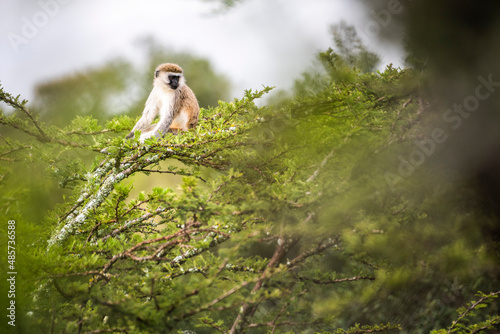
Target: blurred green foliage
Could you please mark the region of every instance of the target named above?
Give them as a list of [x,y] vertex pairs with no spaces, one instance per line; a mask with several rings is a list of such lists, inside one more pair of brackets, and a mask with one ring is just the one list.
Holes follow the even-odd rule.
[[59,126],[64,126],[68,124],[76,117],[90,116],[101,122],[108,119],[113,115],[110,111],[110,99],[126,91],[127,86],[135,81],[132,65],[125,60],[116,59],[99,68],[92,69],[73,74],[66,77],[56,79],[40,84],[35,87],[35,109],[40,113],[42,121]]

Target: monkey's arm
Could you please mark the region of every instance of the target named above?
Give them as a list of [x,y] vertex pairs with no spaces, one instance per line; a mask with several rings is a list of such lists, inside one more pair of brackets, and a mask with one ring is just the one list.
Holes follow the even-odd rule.
[[158,114],[161,105],[160,100],[156,98],[154,88],[146,102],[145,108],[141,117],[129,134],[125,138],[131,138],[134,136],[134,132],[137,130],[143,132],[146,128],[148,132],[151,128],[150,125]]
[[146,139],[155,136],[160,138],[167,133],[173,120],[174,116],[174,112],[172,106],[167,105],[165,104],[159,109],[160,119],[158,123],[153,125],[147,132],[142,132],[140,138],[141,143]]

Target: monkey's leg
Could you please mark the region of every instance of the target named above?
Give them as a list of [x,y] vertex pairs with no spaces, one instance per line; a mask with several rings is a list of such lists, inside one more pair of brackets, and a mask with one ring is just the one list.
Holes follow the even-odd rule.
[[136,130],[142,131],[141,132],[141,134],[146,132],[150,131],[158,125],[156,124],[154,124],[150,125],[154,118],[150,120],[149,119],[143,120],[144,117],[141,117],[141,118],[131,131],[126,137],[126,138],[130,138],[134,137],[134,134]]
[[169,130],[169,126],[171,123],[171,117],[167,116],[160,120],[157,124],[153,124],[150,128],[148,128],[149,132],[142,132],[139,140],[144,143],[144,140],[152,137],[156,137],[160,138],[164,136]]
[[[157,125],[158,124],[152,124],[146,128],[142,130],[141,129],[141,134],[145,134],[153,130]],[[125,137],[128,138],[132,138],[134,135],[135,130],[133,130]]]
[[168,131],[170,133],[172,133],[176,135],[180,133],[181,131],[182,130],[176,127],[170,127]]

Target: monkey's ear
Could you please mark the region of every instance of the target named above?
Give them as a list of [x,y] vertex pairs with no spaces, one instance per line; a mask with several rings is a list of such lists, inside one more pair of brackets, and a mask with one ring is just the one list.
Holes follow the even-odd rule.
[[155,73],[155,78],[157,78],[160,71],[158,70],[156,70]]

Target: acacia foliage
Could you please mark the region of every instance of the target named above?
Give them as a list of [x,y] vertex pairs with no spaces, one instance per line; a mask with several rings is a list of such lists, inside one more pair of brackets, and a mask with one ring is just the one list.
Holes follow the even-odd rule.
[[[51,226],[43,241],[31,246],[27,252],[42,268],[34,277],[24,321],[31,331],[66,333],[124,332],[129,333],[167,333],[179,331],[202,333],[318,332],[325,333],[416,332],[440,328],[448,332],[497,326],[496,306],[482,302],[499,294],[483,295],[480,305],[488,306],[480,314],[472,314],[477,306],[461,309],[457,319],[452,311],[477,288],[498,289],[490,243],[469,223],[492,218],[482,215],[474,205],[461,205],[471,198],[456,193],[456,189],[468,189],[460,177],[442,181],[432,175],[443,173],[430,161],[397,183],[387,183],[386,172],[398,173],[395,155],[409,152],[425,130],[421,121],[429,106],[419,89],[416,73],[388,66],[384,72],[366,74],[348,65],[338,54],[330,50],[320,55],[325,70],[315,78],[307,77],[297,83],[295,96],[273,106],[258,107],[253,101],[271,90],[247,91],[242,98],[202,111],[197,129],[144,142],[122,139],[134,122],[128,117],[116,117],[103,127],[91,117],[78,118],[65,129],[44,126],[26,107],[27,103],[2,91],[0,98],[22,114],[0,115],[0,123],[24,133],[19,139],[5,138],[0,155],[6,169],[30,160],[40,161],[61,187],[72,187],[72,195],[46,218],[44,226]],[[181,190],[160,187],[133,195],[133,175],[154,173],[184,175]],[[471,282],[471,287],[453,289],[456,298],[446,303],[444,311],[432,312],[433,305],[443,303],[441,280],[457,280],[458,287]],[[90,167],[78,159],[82,150],[98,155]],[[470,315],[477,315],[479,321],[463,324]],[[182,167],[168,162],[182,161]]]

